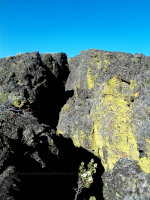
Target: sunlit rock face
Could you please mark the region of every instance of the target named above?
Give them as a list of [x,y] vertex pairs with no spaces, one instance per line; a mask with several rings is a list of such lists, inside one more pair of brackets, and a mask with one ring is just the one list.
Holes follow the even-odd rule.
[[57,128],[57,134],[60,134],[67,138],[71,138],[76,147],[82,147],[91,152],[99,158],[100,158],[105,171],[103,177],[104,186],[103,191],[104,199],[148,199],[150,192],[150,58],[141,54],[137,54],[133,55],[120,52],[110,52],[97,50],[93,50],[82,51],[80,55],[69,59],[69,67],[70,73],[65,87],[66,91],[74,91],[74,95],[67,102],[63,107],[59,115],[59,120]]

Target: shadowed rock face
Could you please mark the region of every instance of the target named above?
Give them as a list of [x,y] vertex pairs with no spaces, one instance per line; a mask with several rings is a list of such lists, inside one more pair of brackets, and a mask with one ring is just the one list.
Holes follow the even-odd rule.
[[40,54],[37,52],[32,53],[28,53],[2,59],[0,59],[0,69],[1,73],[0,80],[0,104],[4,106],[9,106],[26,111],[32,112],[35,117],[37,117],[40,122],[48,124],[52,127],[56,127],[59,112],[61,107],[65,103],[64,88],[64,84],[66,80],[69,73],[67,59],[66,54],[63,53],[59,54]]
[[[59,118],[59,112],[68,99],[73,95],[73,91],[65,92],[65,84],[69,73],[67,57],[65,53],[53,54],[40,54],[36,52],[19,55],[2,59],[0,59],[0,113],[0,199],[5,200],[12,199],[45,199],[49,196],[56,199],[73,199],[75,194],[73,187],[76,187],[78,176],[78,168],[82,160],[86,163],[95,156],[82,148],[78,148],[74,147],[72,141],[56,135],[56,128]],[[98,164],[98,179],[96,176],[93,186],[87,192],[83,191],[81,198],[89,199],[90,195],[94,195],[97,199],[101,199],[102,195],[102,183],[101,176],[103,172],[103,168],[99,159],[95,157],[95,160]]]
[[0,169],[0,199],[46,199],[53,196],[57,199],[74,199],[75,194],[73,190],[76,186],[78,175],[78,169],[81,161],[88,163],[92,157],[98,164],[98,169],[94,178],[94,182],[89,190],[86,189],[80,194],[79,199],[84,200],[89,200],[90,196],[95,196],[97,200],[104,199],[108,200],[113,199],[136,199],[141,200],[149,199],[150,189],[150,97],[150,58],[140,54],[133,55],[120,52],[111,52],[96,50],[88,50],[75,57],[70,59],[68,65],[66,53],[52,54],[40,54],[37,52],[22,54],[12,57],[0,59]]
[[120,52],[111,52],[95,50],[82,51],[80,55],[69,60],[69,67],[70,73],[65,87],[67,91],[74,90],[74,96],[68,100],[62,109],[59,116],[59,122],[57,128],[57,132],[67,138],[71,138],[76,147],[82,147],[100,158],[105,170],[103,177],[104,187],[103,191],[104,199],[148,199],[150,191],[150,58],[140,54],[133,55]]

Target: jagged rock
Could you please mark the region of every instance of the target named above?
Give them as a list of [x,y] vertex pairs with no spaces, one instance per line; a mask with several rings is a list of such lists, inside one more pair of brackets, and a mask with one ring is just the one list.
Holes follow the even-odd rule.
[[10,190],[15,190],[17,191],[18,189],[16,184],[17,180],[19,183],[19,181],[16,175],[15,168],[12,166],[8,166],[6,170],[5,169],[1,175],[0,173],[0,199],[3,200],[12,200],[14,199],[12,195],[11,197]]
[[[0,59],[0,70],[1,74],[0,79],[0,104],[13,106],[17,108],[33,112],[34,116],[38,117],[39,121],[42,118],[43,122],[51,124],[51,126],[56,127],[55,123],[57,124],[56,119],[58,117],[55,117],[59,111],[59,105],[64,104],[60,100],[61,97],[63,100],[64,84],[69,72],[66,54],[62,53],[58,54],[42,54],[40,55],[37,51],[32,53],[20,54],[16,56]],[[50,111],[53,116],[48,118]]]
[[[49,68],[52,73],[56,78],[63,79],[65,81],[67,80],[69,69],[68,71],[68,66],[67,57],[65,53],[51,53],[53,54],[47,53],[43,53],[45,54],[41,54],[41,58],[44,64]],[[67,67],[64,67],[65,66]]]
[[1,100],[1,104],[8,103],[15,106],[15,107],[20,108],[27,107],[28,104],[32,104],[35,102],[38,89],[42,86],[46,85],[47,81],[46,80],[46,69],[44,69],[41,60],[40,56],[38,52],[37,52],[30,54],[31,53],[23,54],[19,55],[2,59],[0,59],[0,64],[1,74],[0,81],[1,87],[0,94]]
[[76,147],[82,147],[91,152],[95,155],[100,158],[105,169],[105,172],[103,176],[104,186],[104,199],[108,200],[113,199],[140,199],[144,200],[149,199],[150,187],[149,180],[150,182],[150,58],[141,54],[137,54],[133,55],[120,52],[111,52],[96,50],[81,51],[81,55],[74,57],[69,60],[69,67],[70,73],[66,85],[66,91],[74,90],[74,96],[67,101],[60,113],[57,129],[57,133],[62,135],[67,138],[71,138]]
[[[54,191],[50,188],[60,187],[57,194],[55,192],[55,199],[66,198],[66,189],[70,188],[71,193],[67,192],[69,199],[74,196],[73,191],[73,185],[77,180],[71,177],[78,174],[78,168],[81,161],[88,162],[88,158],[94,157],[98,165],[99,176],[98,181],[93,183],[93,189],[97,188],[98,194],[95,191],[86,195],[86,200],[91,196],[95,196],[97,200],[101,200],[101,189],[102,185],[101,178],[104,166],[105,171],[102,177],[104,185],[103,190],[104,199],[139,199],[145,200],[149,199],[150,187],[150,105],[149,97],[150,91],[150,58],[140,54],[135,55],[118,52],[111,52],[95,50],[81,51],[81,55],[71,58],[68,65],[66,54],[62,53],[56,54],[40,54],[37,52],[22,54],[16,56],[0,59],[0,70],[1,74],[0,79],[0,199],[35,199],[35,193],[37,193],[36,199],[47,199],[47,195],[43,191],[47,190],[52,195]],[[49,176],[50,174],[59,174],[60,171],[61,176],[70,172],[69,179],[67,174],[64,178]],[[47,185],[45,179],[52,181]],[[29,174],[34,172],[34,176],[28,177]],[[44,172],[48,176],[43,176]],[[71,179],[71,183],[66,181]]]
[[[66,54],[62,53],[58,54],[44,54],[40,55],[37,51],[32,53],[20,54],[16,56],[0,59],[0,70],[1,74],[0,79],[0,199],[14,199],[15,197],[11,196],[10,191],[13,187],[14,184],[13,177],[18,178],[18,174],[22,174],[27,167],[26,159],[30,164],[32,159],[34,164],[31,168],[31,171],[36,166],[35,162],[37,162],[41,168],[46,168],[47,164],[43,155],[43,150],[47,156],[53,155],[57,157],[58,153],[58,149],[55,144],[52,136],[55,132],[54,128],[56,128],[58,113],[64,100],[64,84],[69,72]],[[52,59],[49,63],[46,59],[50,57]],[[52,67],[50,67],[50,63],[52,63]]]
[[149,184],[150,186],[150,175],[142,170],[138,164],[137,161],[132,160],[128,160],[124,158],[121,158],[115,166],[112,172],[112,173],[103,175],[104,186],[103,191],[105,199],[117,199],[115,200],[123,199],[127,200],[132,199],[139,199],[143,200],[149,199],[150,189]]

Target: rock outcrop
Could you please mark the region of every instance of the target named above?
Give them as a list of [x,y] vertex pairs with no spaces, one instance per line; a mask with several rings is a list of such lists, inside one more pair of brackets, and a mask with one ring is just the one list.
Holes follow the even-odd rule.
[[95,155],[100,159],[105,170],[103,177],[102,176],[104,185],[103,191],[104,199],[108,200],[113,199],[134,199],[143,200],[149,199],[150,189],[150,58],[141,54],[137,54],[133,55],[120,52],[111,52],[95,50],[90,50],[86,51],[82,51],[81,55],[74,57],[69,60],[69,67],[70,73],[65,87],[67,91],[74,91],[74,96],[69,99],[60,112],[59,121],[57,128],[57,133],[62,135],[67,138],[71,138],[76,147],[82,147]]
[[[0,199],[23,199],[23,196],[14,198],[14,194],[19,191],[21,179],[27,171],[28,175],[35,170],[41,173],[40,169],[47,167],[48,162],[57,160],[58,150],[52,137],[55,133],[55,130],[58,119],[59,112],[67,97],[64,92],[64,84],[68,75],[68,64],[66,54],[62,53],[58,54],[44,54],[40,55],[37,51],[33,53],[19,54],[19,55],[6,58],[0,60],[0,136]],[[45,156],[49,156],[49,158],[45,158]]]
[[126,200],[130,199],[145,200],[149,200],[150,188],[150,57],[139,54],[132,55],[120,52],[111,52],[96,50],[89,50],[87,51],[82,51],[80,55],[70,59],[68,64],[66,53],[40,54],[37,52],[22,54],[6,58],[0,59],[0,199],[4,200],[29,199],[47,199],[47,194],[51,196],[55,195],[55,199],[74,199],[74,193],[73,188],[77,182],[79,166],[82,160],[87,164],[92,157],[98,163],[98,167],[94,182],[90,189],[80,194],[79,199],[84,199],[89,200],[89,196],[95,196],[97,200],[103,199],[110,200]]

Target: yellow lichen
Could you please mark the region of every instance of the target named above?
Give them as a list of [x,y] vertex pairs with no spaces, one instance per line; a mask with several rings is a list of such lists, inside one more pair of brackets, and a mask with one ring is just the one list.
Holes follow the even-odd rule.
[[75,86],[74,93],[74,94],[77,99],[78,95],[78,89],[80,89],[81,85],[80,86],[80,82]]
[[135,80],[130,80],[130,89],[132,93],[133,91],[136,87],[137,85],[137,81]]
[[94,86],[94,84],[98,75],[97,74],[93,75],[91,73],[91,68],[89,67],[87,67],[87,75],[88,89],[91,90]]
[[116,192],[116,196],[119,197],[121,197],[120,194]]
[[20,108],[24,105],[25,101],[26,100],[21,100],[16,97],[15,96],[14,103],[13,101],[14,106]]
[[[97,105],[92,108],[91,113],[91,117],[93,121],[94,125],[95,140],[93,140],[95,148],[95,154],[101,158],[104,167],[106,171],[113,169],[117,161],[122,157],[129,159],[136,160],[145,173],[150,173],[150,155],[148,158],[144,157],[139,160],[139,154],[137,146],[137,142],[135,137],[135,133],[136,129],[132,121],[132,116],[133,110],[132,105],[129,109],[125,100],[125,95],[122,91],[123,84],[117,77],[113,77],[109,82],[104,84],[106,85],[105,90],[97,95]],[[131,93],[134,89],[135,85],[135,81],[131,81],[132,85],[131,84]],[[104,149],[107,154],[107,159],[104,155]],[[101,94],[103,97],[102,99],[100,98]],[[150,150],[147,148],[149,153]]]
[[49,141],[49,145],[52,146],[54,146],[55,145],[53,140],[51,138]]
[[140,62],[140,58],[132,58],[133,63],[137,63],[136,64]]
[[65,104],[63,107],[63,111],[66,111],[70,109],[70,104]]
[[[133,105],[128,106],[128,102],[126,100],[127,94],[125,91],[125,83],[121,81],[119,77],[116,76],[112,78],[106,83],[106,81],[99,85],[99,90],[94,88],[94,94],[95,96],[93,100],[94,101],[93,106],[90,112],[89,116],[92,120],[93,124],[90,134],[85,132],[81,129],[78,128],[78,124],[72,128],[72,136],[73,142],[76,147],[80,147],[81,146],[90,150],[97,156],[101,159],[103,165],[106,171],[111,171],[114,167],[116,163],[119,159],[123,157],[129,159],[137,161],[142,170],[146,173],[150,173],[150,140],[146,138],[146,146],[147,152],[145,157],[140,158],[137,144],[137,140],[135,136],[136,128],[132,120],[133,112]],[[95,82],[97,76],[92,76],[90,67],[88,67],[87,75],[88,85],[88,89],[93,89]],[[139,92],[135,92],[135,89],[137,89],[137,82],[134,80],[130,80],[130,90],[128,94],[135,97],[139,97]],[[63,132],[58,129],[58,133],[63,134]],[[88,145],[85,143],[88,139]]]
[[63,131],[58,128],[57,131],[57,133],[63,135],[65,133]]
[[150,173],[150,139],[149,138],[145,140],[146,144],[146,148],[147,152],[146,150],[147,156],[148,157],[143,157],[139,160],[139,164],[140,166],[143,170],[144,171],[147,173]]
[[17,84],[20,85],[22,85],[22,80],[19,79]]
[[145,173],[150,173],[150,157],[148,158],[144,157],[140,159],[138,163],[139,165]]
[[108,70],[110,65],[110,61],[107,59],[104,60],[105,65],[105,69]]
[[[97,106],[92,109],[91,116],[94,123],[95,141],[96,154],[98,153],[102,160],[103,165],[106,170],[112,170],[116,163],[122,156],[137,160],[139,156],[137,149],[137,145],[136,140],[134,134],[135,128],[131,121],[132,112],[131,108],[128,107],[121,89],[123,86],[121,81],[116,77],[114,77],[106,84],[105,91],[98,96],[102,95],[104,97],[97,104]],[[104,160],[103,149],[106,149],[107,153],[107,159]],[[98,147],[99,151],[96,151]]]
[[94,60],[97,62],[99,62],[101,54],[100,52],[96,52],[95,54],[94,52]]
[[97,63],[97,67],[99,71],[100,70],[102,66],[102,61],[100,59]]
[[76,147],[80,147],[81,145],[81,143],[79,139],[79,137],[80,139],[79,134],[77,129],[76,131],[72,129],[73,139],[73,143]]
[[139,97],[139,92],[136,92],[134,95],[134,97],[137,97],[135,98]]
[[72,58],[69,58],[68,62],[71,62]]

